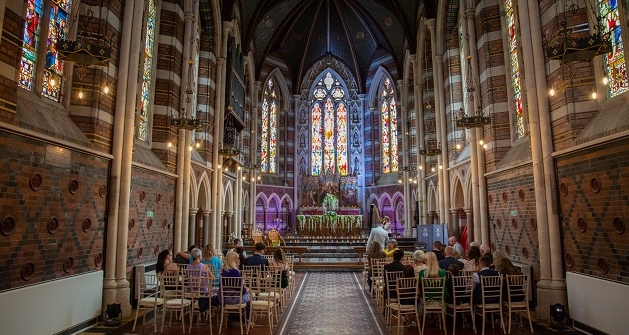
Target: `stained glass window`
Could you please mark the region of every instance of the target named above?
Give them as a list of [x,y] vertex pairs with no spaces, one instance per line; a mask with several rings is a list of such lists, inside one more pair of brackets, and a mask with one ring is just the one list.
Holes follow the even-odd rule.
[[623,43],[621,35],[621,26],[617,0],[598,0],[599,10],[601,14],[603,22],[603,33],[608,34],[612,45],[612,52],[607,53],[605,61],[606,71],[608,75],[610,94],[611,97],[618,95],[628,90],[629,86],[627,77]]
[[50,13],[49,28],[46,49],[45,63],[43,76],[42,95],[58,102],[61,88],[61,80],[63,72],[63,62],[58,59],[57,45],[58,41],[67,38],[68,28],[68,1],[57,0],[53,0]]
[[518,58],[518,48],[516,32],[516,19],[515,8],[512,0],[505,0],[506,22],[508,33],[508,42],[509,58],[511,79],[513,90],[513,96],[515,104],[516,134],[516,138],[520,138],[525,135],[524,122],[520,76],[520,66]]
[[268,173],[277,173],[277,131],[278,115],[277,110],[279,103],[279,97],[274,80],[270,79],[267,83],[264,93],[264,99],[262,105],[261,159],[261,171]]
[[140,110],[138,130],[138,137],[142,140],[147,140],[148,121],[150,108],[150,99],[152,66],[154,47],[156,16],[155,0],[148,0],[148,8],[146,30],[146,38],[144,52],[144,62],[142,70],[142,81],[140,101]]
[[349,168],[348,164],[349,156],[348,152],[347,107],[344,99],[347,94],[340,81],[333,76],[331,72],[328,72],[323,79],[318,82],[312,93],[313,100],[311,112],[311,171],[312,175],[319,175],[323,173],[338,173],[341,175],[347,175]]
[[394,89],[389,78],[386,78],[383,82],[380,88],[380,103],[379,101],[381,120],[381,132],[382,154],[382,173],[392,173],[398,171],[398,147],[397,124],[397,106]]
[[40,24],[39,24],[43,14],[43,5],[42,0],[28,0],[27,5],[26,16],[24,26],[24,32],[22,54],[20,66],[19,86],[29,90],[32,90],[34,76],[35,74],[35,66],[37,59],[37,49],[39,42]]

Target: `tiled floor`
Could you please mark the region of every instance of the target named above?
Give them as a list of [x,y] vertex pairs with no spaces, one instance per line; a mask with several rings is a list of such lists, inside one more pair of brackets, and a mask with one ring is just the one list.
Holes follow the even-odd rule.
[[[289,302],[273,335],[330,334],[357,334],[362,335],[397,334],[397,327],[392,328],[382,324],[382,318],[362,290],[362,279],[360,273],[344,272],[297,273],[297,288],[293,297]],[[106,334],[127,335],[149,335],[156,334],[153,330],[153,320],[148,321],[146,325],[138,325],[135,330],[131,331],[133,320],[116,329],[96,327],[81,334],[86,335]],[[569,328],[561,330],[542,324],[534,324],[535,334],[546,335],[550,334],[557,335],[561,334],[576,335],[581,334]],[[250,329],[249,335],[270,335],[267,322],[261,318],[254,327]],[[170,326],[166,326],[163,333],[158,330],[158,334],[181,334],[181,324]],[[222,334],[229,335],[240,334],[239,324],[231,324],[222,330]],[[210,334],[207,324],[196,325],[192,329],[192,335]],[[522,328],[514,324],[511,334],[518,335],[531,334],[526,325]],[[443,330],[427,326],[423,334],[430,335],[444,334]],[[471,328],[462,329],[459,324],[455,334],[466,335],[475,334]],[[502,334],[500,327],[492,328],[488,325],[485,334],[490,335]],[[419,334],[418,328],[403,328],[400,333],[405,335]],[[452,319],[447,320],[447,334],[452,334]],[[480,319],[477,319],[478,334],[481,334]],[[213,334],[219,333],[217,327],[213,327]]]

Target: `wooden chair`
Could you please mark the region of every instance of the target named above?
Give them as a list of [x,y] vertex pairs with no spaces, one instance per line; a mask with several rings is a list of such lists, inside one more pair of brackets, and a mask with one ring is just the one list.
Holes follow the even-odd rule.
[[261,242],[266,244],[265,237],[262,231],[257,229],[251,233],[253,245],[255,246],[256,243]]
[[[213,279],[202,274],[200,270],[187,270],[182,274],[183,282],[184,298],[190,300],[191,304],[189,334],[191,331],[195,311],[197,314],[197,325],[198,327],[201,317],[201,313],[199,307],[199,299],[208,299],[208,306],[210,303],[209,301],[212,296],[212,287]],[[212,325],[210,320],[209,325],[209,331],[212,335]],[[206,312],[211,315],[210,309],[209,308]]]
[[464,313],[469,312],[471,316],[474,332],[476,332],[474,317],[474,313],[472,301],[473,283],[473,278],[472,274],[467,276],[463,276],[451,277],[453,288],[452,292],[453,296],[452,303],[446,305],[447,309],[451,309],[453,317],[453,335],[455,334],[456,326],[456,317],[457,313]]
[[[239,316],[241,335],[243,334],[243,323],[247,321],[247,334],[249,329],[249,323],[246,315],[247,303],[243,297],[244,293],[244,282],[242,277],[220,277],[220,297],[219,299],[221,307],[221,314],[219,330],[219,335],[222,330],[224,316],[230,313],[237,313]],[[245,315],[243,319],[243,314]]]
[[502,288],[503,276],[480,276],[480,281],[482,296],[481,304],[476,303],[475,306],[478,314],[482,315],[483,320],[482,335],[484,334],[487,313],[492,313],[492,327],[493,325],[493,313],[498,313],[500,317],[501,328],[503,329],[503,333],[506,333],[502,312]]
[[371,282],[371,296],[375,297],[376,303],[380,310],[382,311],[384,300],[384,290],[386,285],[384,275],[384,266],[388,260],[385,257],[380,259],[371,259],[371,275],[372,273]]
[[[266,314],[269,327],[269,334],[273,334],[274,322],[278,317],[276,311],[277,300],[267,298],[270,296],[263,294],[257,294],[257,298],[251,301],[251,323],[255,325],[255,321],[258,316]],[[278,277],[273,273],[269,273],[268,267],[264,272],[259,272],[255,279],[252,282],[251,290],[259,293],[274,292],[276,284],[279,285]]]
[[386,323],[390,322],[389,314],[388,310],[391,303],[396,303],[397,301],[396,287],[397,279],[402,277],[402,271],[385,271],[385,283],[386,287],[385,294],[385,303],[384,301]]
[[274,228],[269,231],[267,235],[271,246],[278,246],[282,245],[286,246],[286,244],[284,240],[277,229]]
[[[396,295],[397,297],[396,302],[389,303],[389,313],[388,318],[391,322],[393,318],[397,318],[397,334],[400,335],[401,323],[402,317],[406,317],[410,315],[414,315],[418,329],[419,327],[419,321],[418,298],[419,294],[418,287],[418,279],[414,277],[412,278],[398,278],[396,281]],[[420,335],[422,334],[420,330]]]
[[261,286],[265,289],[258,293],[258,299],[263,300],[269,300],[273,302],[274,313],[277,321],[279,321],[279,312],[283,298],[283,290],[281,287],[281,271],[274,267],[267,267],[265,266],[260,277],[260,281],[266,282]]
[[169,325],[172,323],[172,312],[176,312],[180,314],[182,325],[182,333],[185,333],[185,318],[186,310],[191,308],[191,300],[184,298],[184,295],[182,281],[179,275],[166,274],[162,276],[162,290],[164,293],[164,303],[162,311],[162,327],[161,332],[163,332],[164,326],[165,314],[167,311],[171,312],[171,316],[169,321]]
[[[513,312],[526,312],[531,332],[534,333],[532,323],[529,307],[529,279],[528,275],[506,275],[506,279],[505,283],[507,290],[507,301],[502,304],[508,309],[509,319],[509,328],[508,333],[510,334],[511,330],[512,316]],[[522,317],[520,313],[520,325],[522,328]]]
[[444,334],[446,334],[446,325],[445,312],[446,306],[444,297],[446,277],[432,278],[427,278],[423,277],[421,283],[422,298],[423,306],[423,310],[422,312],[423,316],[421,333],[423,333],[427,314],[438,314],[440,317],[440,327],[443,326]]
[[[133,328],[133,330],[135,329],[140,310],[153,310],[154,314],[154,331],[157,332],[157,326],[158,310],[163,306],[164,300],[161,296],[161,289],[158,275],[145,274],[138,277],[138,282],[137,289],[139,296]],[[146,320],[146,312],[143,315],[143,325]]]
[[369,274],[370,266],[368,259],[366,255],[363,255],[362,259],[363,265],[363,272],[362,270],[363,278],[363,288],[366,288],[367,286],[368,278]]

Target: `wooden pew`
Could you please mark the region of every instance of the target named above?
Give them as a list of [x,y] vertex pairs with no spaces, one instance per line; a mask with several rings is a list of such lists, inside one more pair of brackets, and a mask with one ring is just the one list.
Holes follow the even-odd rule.
[[[302,254],[308,251],[308,247],[290,246],[283,246],[279,247],[275,246],[266,246],[265,250],[265,254],[270,255],[272,255],[277,248],[281,248],[285,253],[295,253],[298,255],[299,259],[299,263],[301,263],[302,259]],[[255,251],[255,247],[253,246],[243,246],[243,249],[246,251],[248,255],[252,255]]]

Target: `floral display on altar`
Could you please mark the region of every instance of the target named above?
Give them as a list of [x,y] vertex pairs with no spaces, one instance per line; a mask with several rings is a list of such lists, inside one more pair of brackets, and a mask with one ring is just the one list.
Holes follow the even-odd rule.
[[332,211],[328,211],[323,215],[297,215],[298,229],[300,235],[313,236],[356,236],[361,234],[362,226],[362,215],[339,215]]
[[328,212],[333,212],[335,215],[338,208],[339,201],[337,197],[334,194],[328,193],[323,200],[322,204],[324,209],[325,214],[328,214]]

